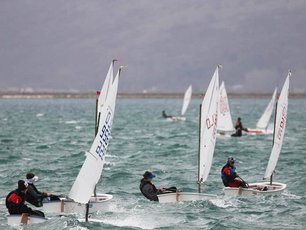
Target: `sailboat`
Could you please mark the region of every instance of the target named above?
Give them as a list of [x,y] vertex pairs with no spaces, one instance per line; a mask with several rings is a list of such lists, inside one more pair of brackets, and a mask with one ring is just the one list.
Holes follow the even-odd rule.
[[204,97],[204,98],[200,107],[199,132],[199,140],[198,163],[198,192],[182,192],[178,191],[174,193],[167,193],[158,195],[159,203],[165,203],[181,201],[186,201],[207,200],[211,199],[216,198],[216,195],[210,194],[201,193],[201,185],[206,181],[209,174],[212,163],[216,139],[217,127],[217,120],[219,97],[219,70],[220,66],[217,66]]
[[268,129],[269,122],[274,108],[274,106],[276,103],[277,88],[275,88],[271,99],[265,110],[262,115],[258,121],[256,125],[256,129],[249,129],[248,127],[248,133],[255,134],[267,134],[269,133],[267,129]]
[[179,116],[168,116],[166,119],[170,121],[184,121],[186,120],[186,116],[185,118],[184,116],[190,103],[192,95],[192,85],[189,85],[189,86],[186,90],[184,94],[184,97],[182,106],[181,111],[181,115]]
[[268,164],[263,179],[270,179],[270,181],[266,181],[254,183],[250,183],[248,188],[235,188],[225,187],[223,192],[227,195],[269,195],[280,194],[287,186],[286,184],[278,182],[273,182],[272,179],[274,171],[278,161],[282,146],[284,137],[287,118],[288,101],[289,87],[289,82],[291,74],[291,71],[289,71],[286,79],[283,86],[277,103],[276,110],[274,126],[273,145]]
[[98,119],[97,134],[90,149],[86,154],[86,158],[80,171],[71,189],[67,198],[61,198],[61,202],[55,201],[51,201],[43,204],[43,211],[46,213],[75,213],[88,215],[88,213],[107,208],[107,202],[111,200],[113,196],[109,194],[96,194],[95,188],[101,176],[105,160],[105,156],[109,142],[115,109],[118,86],[119,79],[122,67],[120,67],[114,80],[113,79],[113,67],[114,61],[112,61],[110,68],[105,80],[97,103]]
[[[105,160],[105,156],[109,142],[115,109],[118,86],[121,70],[124,66],[120,67],[114,81],[113,78],[113,67],[115,60],[113,60],[106,77],[97,103],[98,119],[97,134],[90,149],[86,154],[86,158],[80,171],[69,193],[69,196],[60,198],[60,201],[54,201],[44,202],[41,208],[45,214],[66,214],[74,213],[84,215],[87,222],[88,218],[88,214],[95,211],[102,210],[107,208],[107,202],[111,200],[113,196],[109,194],[96,194],[95,188],[101,176]],[[7,218],[9,225],[42,223],[48,219],[37,216],[29,216],[25,214],[19,215],[8,215]]]
[[221,135],[232,134],[235,130],[233,124],[232,118],[231,116],[229,104],[226,90],[224,82],[222,81],[220,88],[219,107],[218,119],[217,132]]

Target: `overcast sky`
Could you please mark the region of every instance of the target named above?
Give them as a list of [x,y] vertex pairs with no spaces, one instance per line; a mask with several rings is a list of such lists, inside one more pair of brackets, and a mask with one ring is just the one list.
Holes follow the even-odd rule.
[[217,64],[222,64],[223,68],[220,72],[220,81],[224,80],[228,91],[265,92],[272,92],[275,87],[281,87],[290,68],[293,73],[290,92],[306,90],[306,0],[255,0],[251,1],[241,0],[88,0],[0,0],[0,90],[8,89],[31,88],[35,90],[71,90],[88,91],[100,89],[112,59],[117,57],[121,64],[128,64],[128,68],[123,71],[119,88],[119,92],[139,92],[146,90],[182,92],[192,83],[195,92],[205,92]]

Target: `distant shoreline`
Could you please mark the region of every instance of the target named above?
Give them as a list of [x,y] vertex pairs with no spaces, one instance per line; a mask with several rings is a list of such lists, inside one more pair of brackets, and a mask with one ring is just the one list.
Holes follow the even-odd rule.
[[[0,98],[3,99],[49,99],[64,98],[71,99],[94,98],[98,95],[94,92],[35,92],[26,92],[4,91],[0,91]],[[152,98],[160,99],[167,98],[171,99],[172,98],[183,98],[184,93],[167,93],[163,92],[145,93],[122,93],[118,92],[118,98],[137,98],[141,99]],[[271,93],[228,93],[228,98],[267,98],[271,97]],[[306,93],[290,93],[289,98],[306,98]],[[202,93],[195,93],[191,96],[194,98],[201,98],[205,95]]]

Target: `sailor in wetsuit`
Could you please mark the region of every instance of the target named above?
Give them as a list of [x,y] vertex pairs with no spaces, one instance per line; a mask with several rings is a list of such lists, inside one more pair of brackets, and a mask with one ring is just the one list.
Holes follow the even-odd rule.
[[48,192],[42,192],[38,190],[34,184],[38,179],[39,178],[32,173],[30,172],[26,175],[28,187],[27,192],[25,196],[26,201],[33,205],[37,207],[42,207],[43,205],[43,199],[45,202],[57,200],[59,201],[60,199],[59,197]]
[[27,186],[28,186],[26,182],[22,180],[19,180],[18,183],[18,187],[16,190],[12,191],[7,195],[6,200],[6,206],[10,214],[18,214],[27,213],[30,215],[35,215],[39,216],[44,217],[44,213],[40,211],[36,210],[33,210],[26,205],[25,204],[25,195],[27,190]]
[[145,197],[150,200],[154,201],[158,201],[158,196],[156,195],[163,193],[164,189],[162,186],[158,189],[155,186],[152,182],[152,179],[157,176],[151,172],[149,171],[147,171],[143,174],[143,178],[141,179],[140,186],[140,190]]
[[221,171],[221,178],[223,182],[224,186],[229,187],[248,187],[246,183],[246,182],[237,179],[235,178],[239,178],[239,176],[236,171],[236,167],[234,165],[236,161],[234,157],[228,157],[226,165],[224,165]]
[[166,113],[164,109],[162,112],[162,117],[165,118],[172,118],[174,116],[168,115]]
[[243,136],[242,135],[242,131],[244,131],[248,132],[248,129],[244,127],[243,126],[241,120],[241,119],[239,116],[238,118],[235,125],[236,132],[230,136],[237,137]]

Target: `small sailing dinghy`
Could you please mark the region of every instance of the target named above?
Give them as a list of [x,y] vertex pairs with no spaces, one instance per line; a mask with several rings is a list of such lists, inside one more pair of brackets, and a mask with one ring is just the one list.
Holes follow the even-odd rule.
[[274,126],[273,145],[268,164],[263,178],[264,180],[270,178],[270,181],[267,181],[255,183],[249,183],[249,188],[236,188],[226,187],[222,190],[224,190],[225,195],[273,195],[282,193],[287,186],[286,184],[272,181],[272,177],[279,157],[283,142],[284,137],[287,118],[288,101],[289,87],[289,82],[291,74],[290,70],[286,79],[279,97],[276,107],[276,112]]
[[268,132],[268,127],[269,123],[274,107],[275,103],[276,105],[277,88],[275,88],[271,99],[265,110],[262,115],[258,121],[256,125],[256,129],[249,129],[248,127],[248,132],[246,133],[255,134],[272,134],[272,132]]
[[96,194],[95,189],[96,185],[100,179],[105,161],[105,156],[109,142],[115,109],[118,86],[119,79],[122,67],[120,67],[114,81],[113,78],[113,68],[114,60],[111,64],[109,71],[104,82],[98,102],[98,119],[97,134],[90,149],[86,154],[86,158],[80,171],[73,185],[67,198],[61,198],[61,201],[51,201],[43,204],[43,211],[46,213],[68,213],[85,214],[86,220],[88,217],[88,213],[94,212],[100,210],[105,210],[107,207],[107,203],[111,200],[113,196],[109,194]]
[[223,135],[228,135],[232,134],[235,130],[234,128],[230,110],[227,94],[224,82],[222,81],[220,88],[219,106],[218,121],[217,130],[218,134]]
[[[189,86],[185,92],[183,102],[181,111],[181,115],[179,116],[164,116],[167,120],[172,121],[184,121],[187,119],[184,116],[190,103],[192,95],[192,85],[189,85]],[[164,110],[163,113],[164,115]]]
[[179,201],[188,201],[207,200],[211,199],[216,198],[216,195],[201,193],[201,184],[205,182],[209,174],[212,163],[216,139],[217,127],[217,120],[219,97],[219,70],[220,66],[217,67],[211,80],[202,102],[202,106],[200,106],[199,139],[198,164],[198,193],[190,192],[182,192],[178,191],[174,193],[167,193],[158,195],[159,203],[171,203]]

